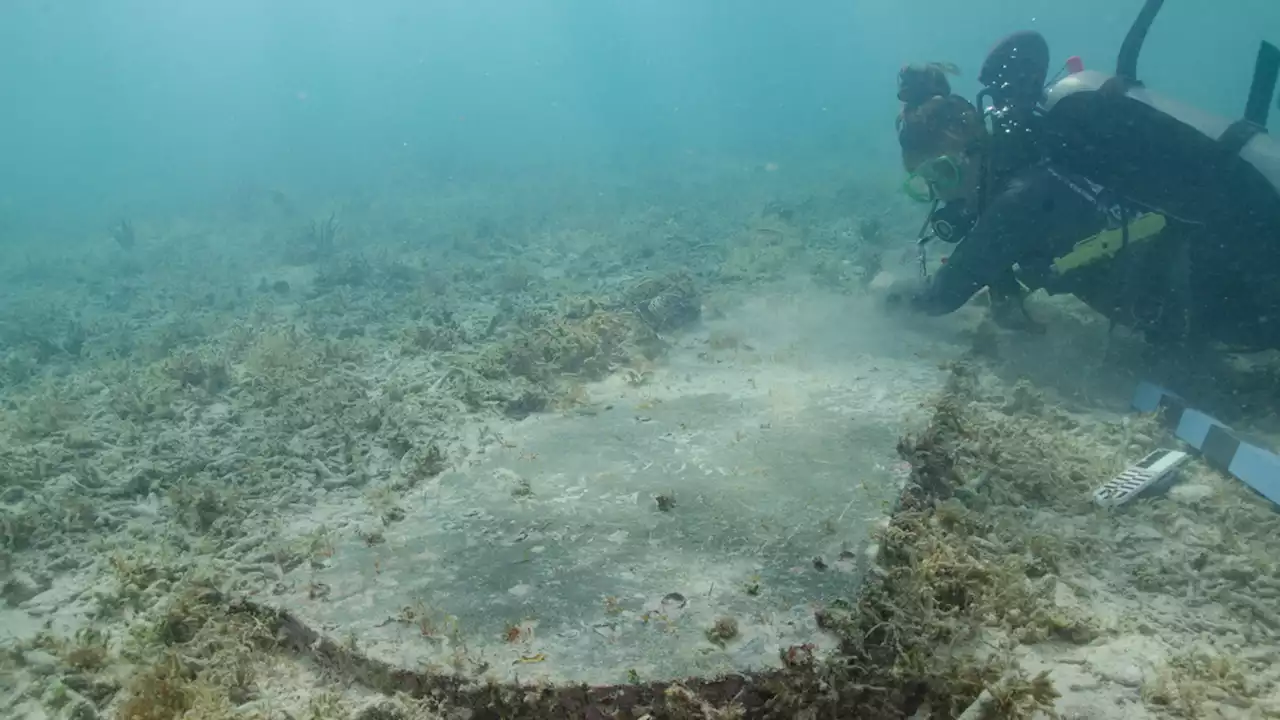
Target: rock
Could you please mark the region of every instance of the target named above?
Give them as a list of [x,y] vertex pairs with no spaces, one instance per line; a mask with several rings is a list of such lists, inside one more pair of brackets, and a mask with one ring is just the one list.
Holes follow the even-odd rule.
[[93,436],[90,428],[82,427],[74,427],[67,431],[64,437],[64,443],[68,448],[82,450],[102,448],[103,444],[99,439]]
[[84,699],[83,697],[76,697],[63,708],[63,720],[99,720],[100,715],[93,703]]
[[355,472],[348,475],[332,475],[323,479],[320,485],[326,490],[336,490],[348,487],[357,488],[364,486],[369,479],[362,473]]
[[11,606],[15,607],[30,600],[50,588],[50,583],[38,581],[28,573],[21,571],[15,571],[0,589],[0,596]]
[[369,705],[356,712],[353,716],[353,720],[403,720],[405,716],[399,707],[393,702],[386,700],[379,700]]
[[121,688],[120,684],[112,678],[86,673],[71,673],[64,676],[63,680],[66,686],[91,702],[96,707],[102,706],[109,702]]
[[880,271],[874,276],[868,284],[868,288],[873,291],[877,291],[886,289],[893,285],[894,281],[897,279],[894,274],[888,271]]
[[1106,668],[1094,668],[1097,675],[1104,679],[1126,687],[1135,688],[1142,686],[1144,675],[1140,667],[1132,663],[1118,662]]
[[1248,650],[1241,654],[1242,658],[1247,661],[1266,665],[1270,665],[1280,661],[1280,651],[1274,648],[1265,647]]
[[26,498],[27,492],[25,488],[17,485],[13,485],[0,492],[0,503],[5,504],[17,504]]
[[1199,483],[1179,483],[1172,486],[1168,491],[1168,496],[1175,501],[1185,505],[1198,505],[1215,494],[1214,488],[1208,485]]
[[1127,534],[1129,539],[1142,540],[1160,541],[1164,540],[1164,534],[1158,529],[1151,525],[1143,523],[1135,523],[1128,528]]
[[277,566],[271,564],[261,563],[245,563],[235,567],[237,571],[245,574],[258,575],[265,579],[273,581],[277,581],[281,579],[281,575]]
[[33,649],[24,652],[22,656],[23,661],[28,668],[35,674],[45,676],[52,675],[58,671],[59,663],[58,659],[50,653],[40,650]]

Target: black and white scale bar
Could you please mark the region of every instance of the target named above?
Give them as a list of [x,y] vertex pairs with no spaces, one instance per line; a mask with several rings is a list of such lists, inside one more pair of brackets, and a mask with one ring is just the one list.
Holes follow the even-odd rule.
[[1134,409],[1143,412],[1164,411],[1163,419],[1178,438],[1195,448],[1213,466],[1237,478],[1274,503],[1280,504],[1280,456],[1241,438],[1241,434],[1205,413],[1189,407],[1183,398],[1150,382],[1142,382],[1137,387],[1132,402]]

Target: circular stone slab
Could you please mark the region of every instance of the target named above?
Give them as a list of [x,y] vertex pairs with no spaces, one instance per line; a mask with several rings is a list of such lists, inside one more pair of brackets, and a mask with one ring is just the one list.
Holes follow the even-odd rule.
[[896,441],[943,381],[937,358],[955,349],[898,347],[889,355],[845,348],[830,360],[796,355],[784,345],[718,351],[694,340],[673,352],[667,364],[638,388],[619,379],[589,388],[592,402],[571,414],[537,416],[502,429],[503,442],[400,503],[406,514],[373,535],[347,529],[336,534],[331,552],[288,573],[269,603],[336,639],[350,638],[366,656],[407,670],[465,674],[499,681],[608,684],[714,675],[781,666],[781,653],[794,646],[833,647],[836,640],[817,629],[813,611],[822,603],[857,597],[875,524],[887,514],[907,471],[895,452]]

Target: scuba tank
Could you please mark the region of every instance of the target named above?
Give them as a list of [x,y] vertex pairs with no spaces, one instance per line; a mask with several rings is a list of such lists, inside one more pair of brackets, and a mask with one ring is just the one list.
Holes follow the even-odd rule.
[[[1050,162],[1067,173],[1083,176],[1136,204],[1184,221],[1211,226],[1214,237],[1251,236],[1270,241],[1280,240],[1280,144],[1266,132],[1267,117],[1280,73],[1280,48],[1262,41],[1243,118],[1234,121],[1180,103],[1147,89],[1137,76],[1137,63],[1144,40],[1165,0],[1147,0],[1121,46],[1114,75],[1084,69],[1080,63],[1068,61],[1069,74],[1046,85],[1044,80],[1048,65],[1047,43],[1036,32],[1017,33],[996,46],[988,57],[979,80],[986,86],[978,100],[989,99],[993,148],[998,150],[1004,138],[1015,138],[1012,153]],[[1244,272],[1256,259],[1241,255],[1227,272],[1244,284],[1259,316],[1280,315],[1280,307],[1273,308],[1275,275],[1270,272]],[[1213,318],[1195,317],[1189,280],[1190,248],[1184,242],[1170,254],[1180,290],[1175,301],[1183,334]],[[1131,277],[1140,271],[1127,251],[1118,266],[1116,312],[1133,308]],[[1130,242],[1130,219],[1122,217],[1122,244]]]
[[1037,32],[1017,33],[998,44],[988,56],[979,79],[985,86],[978,103],[989,100],[994,146],[1007,146],[1003,153],[1025,159],[1033,155],[1113,189],[1148,207],[1164,208],[1189,220],[1242,231],[1280,228],[1280,144],[1267,133],[1266,122],[1280,67],[1280,49],[1263,41],[1255,65],[1253,83],[1243,119],[1233,121],[1182,104],[1148,90],[1137,77],[1137,61],[1143,41],[1164,0],[1148,0],[1123,42],[1114,75],[1081,68],[1045,86],[1049,48]]

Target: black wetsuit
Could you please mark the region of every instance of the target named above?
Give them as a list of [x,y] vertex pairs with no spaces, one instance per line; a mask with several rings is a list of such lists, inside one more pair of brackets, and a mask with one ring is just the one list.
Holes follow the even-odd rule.
[[[1045,162],[1009,174],[989,200],[982,213],[926,287],[911,302],[919,310],[936,316],[957,310],[983,287],[1007,290],[1012,266],[1018,280],[1032,290],[1044,288],[1049,294],[1071,293],[1113,322],[1139,330],[1155,343],[1216,341],[1253,346],[1280,347],[1280,314],[1270,323],[1265,305],[1241,290],[1238,250],[1212,236],[1202,224],[1182,220],[1158,209],[1142,207],[1079,176],[1070,175]],[[1100,232],[1114,249],[1110,252],[1081,253],[1080,243],[1090,238],[1096,251]],[[1146,214],[1163,217],[1163,228],[1151,234],[1151,218],[1141,220]]]

